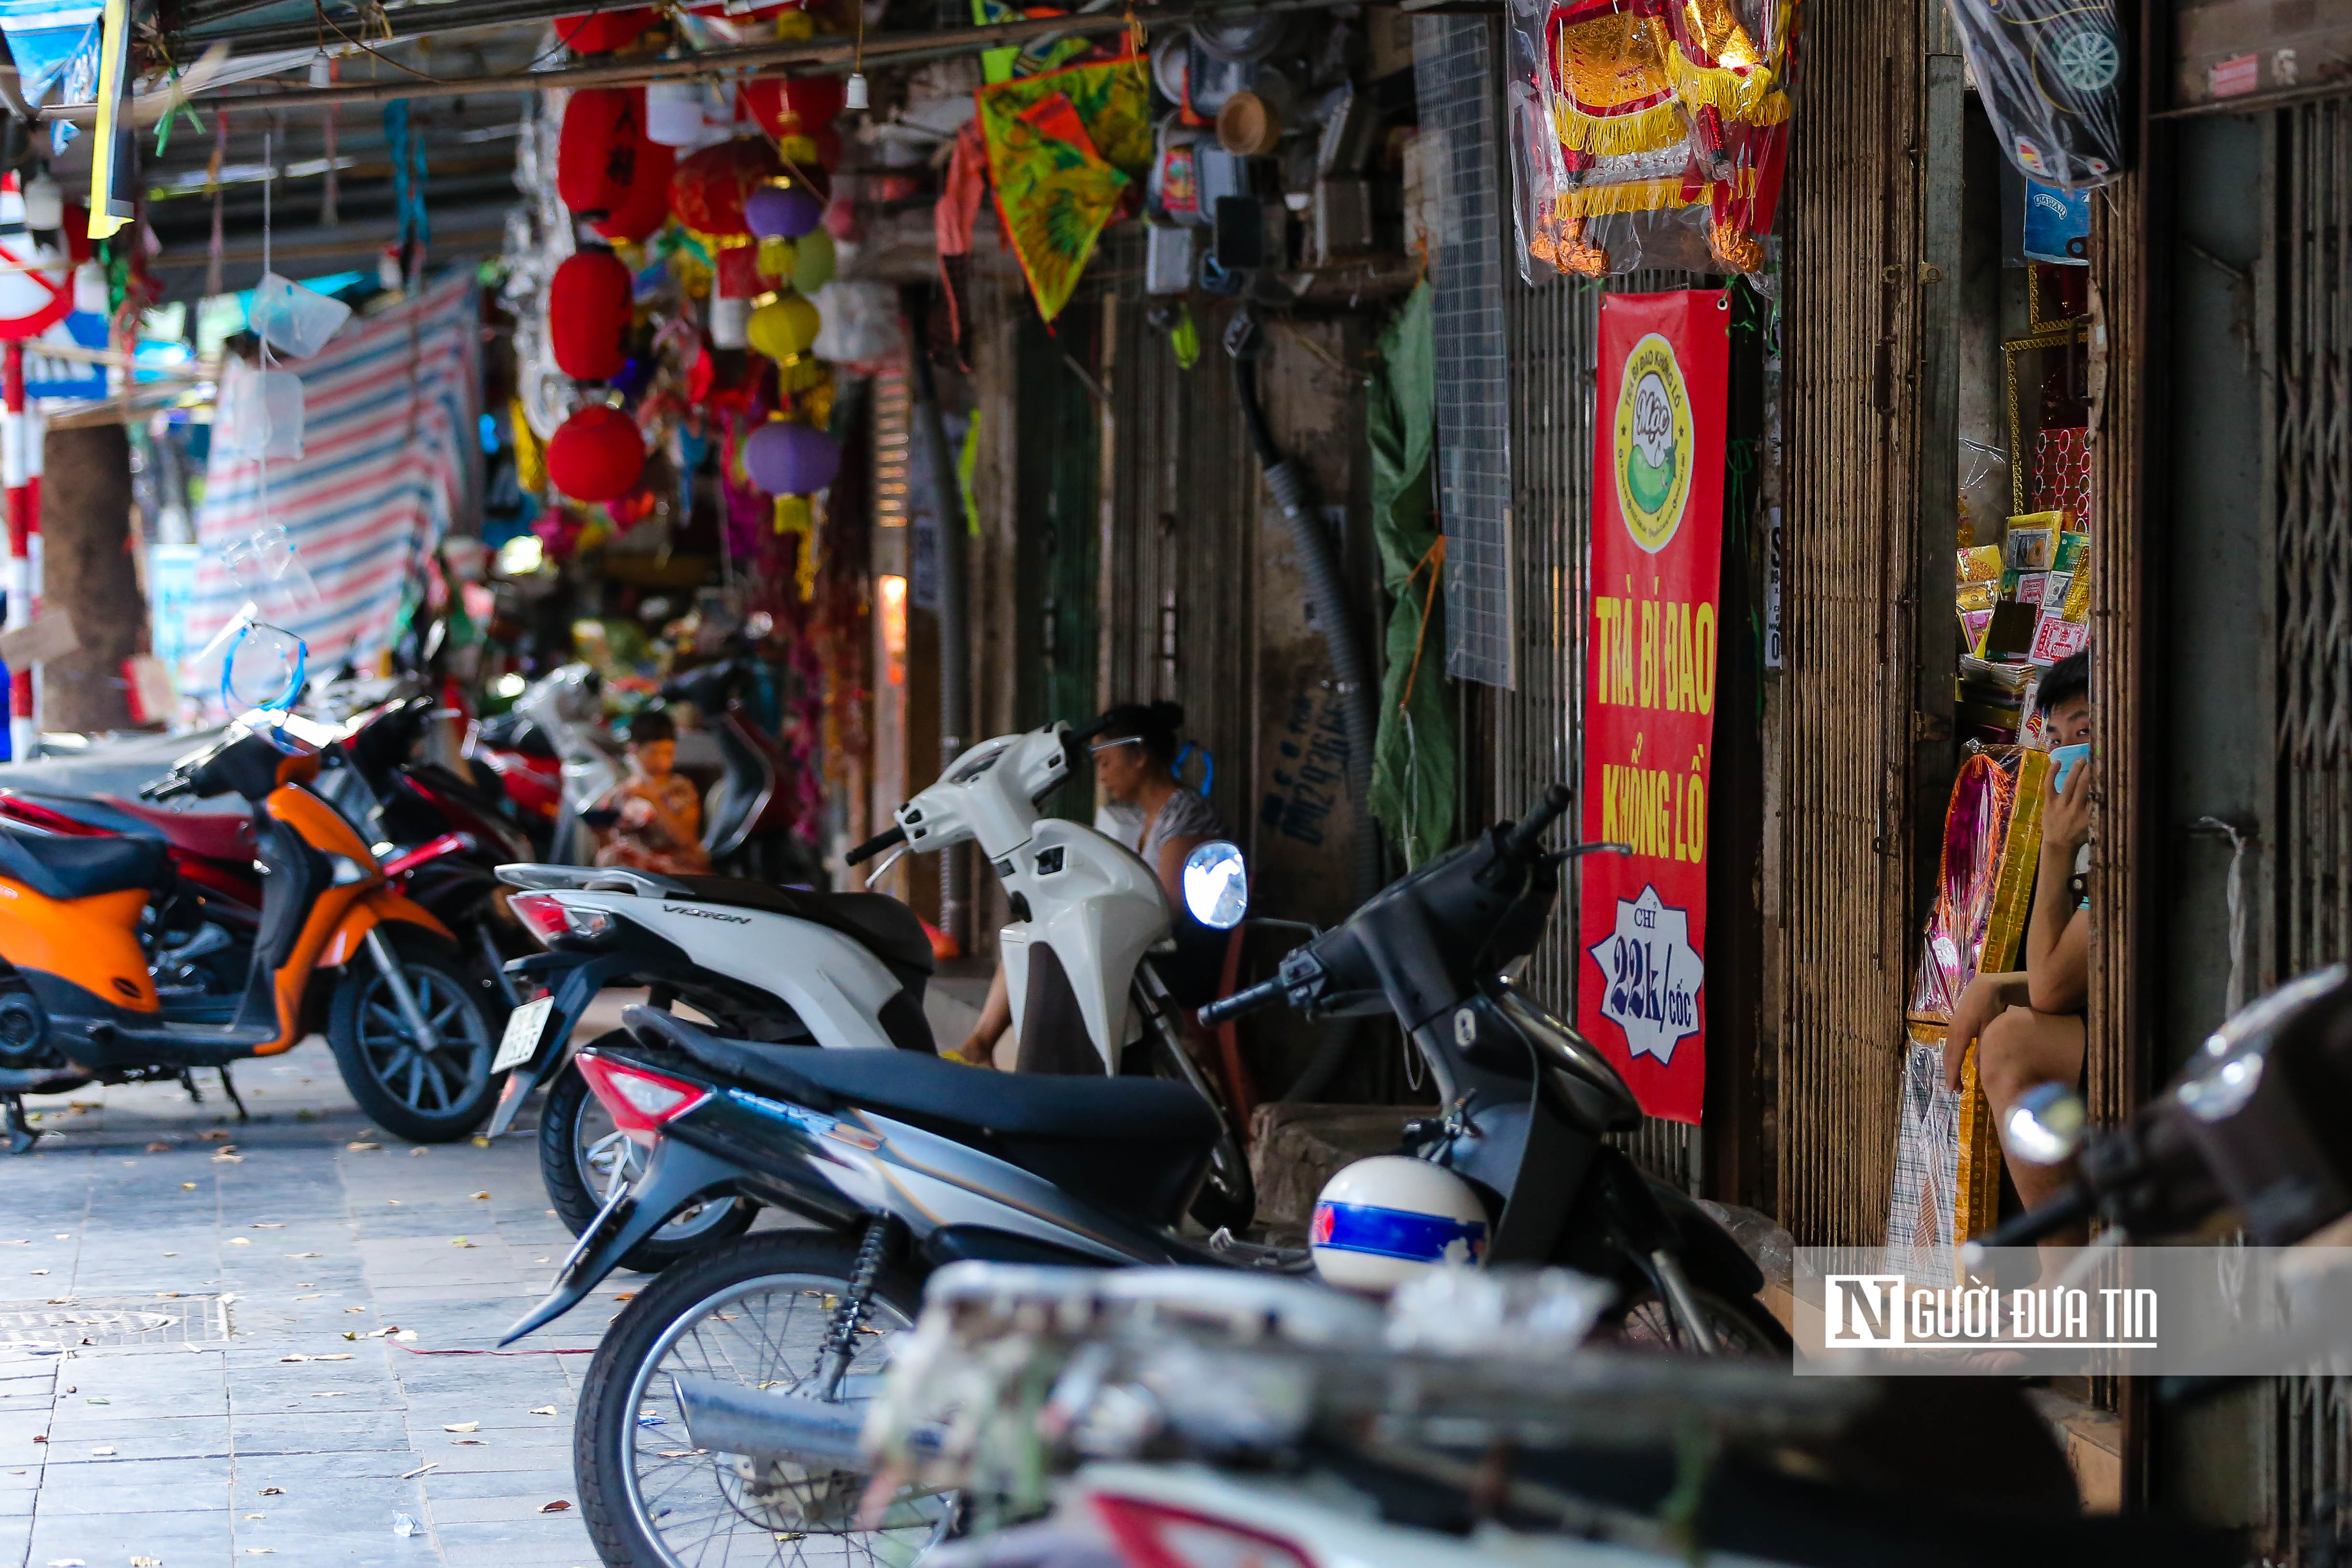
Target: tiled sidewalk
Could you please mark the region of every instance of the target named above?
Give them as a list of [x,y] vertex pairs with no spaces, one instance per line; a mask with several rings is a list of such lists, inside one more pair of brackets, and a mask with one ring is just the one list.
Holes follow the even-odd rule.
[[[273,1555],[290,1564],[595,1564],[576,1504],[570,1450],[572,1411],[587,1354],[433,1354],[488,1348],[544,1289],[571,1240],[544,1201],[531,1136],[417,1149],[375,1134],[348,1100],[323,1042],[313,1039],[281,1059],[236,1070],[255,1122],[236,1125],[207,1072],[202,1107],[175,1087],[96,1089],[33,1103],[58,1136],[0,1167],[0,1563],[122,1568],[144,1559],[172,1568],[224,1568]],[[621,1273],[570,1317],[518,1349],[586,1350],[638,1277]],[[103,1324],[43,1324],[24,1313],[89,1316],[93,1309],[159,1313],[170,1321],[125,1344]],[[417,1533],[394,1533],[404,1513]]]

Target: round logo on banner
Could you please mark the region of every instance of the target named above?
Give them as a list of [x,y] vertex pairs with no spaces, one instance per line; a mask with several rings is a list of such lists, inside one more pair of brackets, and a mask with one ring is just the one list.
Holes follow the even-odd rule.
[[1620,510],[1631,537],[1645,552],[1663,550],[1679,528],[1688,496],[1696,450],[1688,393],[1670,341],[1655,332],[1639,340],[1627,355],[1622,370],[1614,423],[1613,464]]

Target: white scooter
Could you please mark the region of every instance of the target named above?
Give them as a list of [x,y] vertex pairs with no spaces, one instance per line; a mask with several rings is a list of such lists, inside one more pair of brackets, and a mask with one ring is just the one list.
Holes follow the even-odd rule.
[[514,705],[513,711],[537,727],[555,752],[561,768],[562,801],[553,831],[551,852],[563,864],[591,864],[596,846],[584,815],[616,786],[621,776],[614,758],[590,737],[601,716],[599,676],[589,665],[576,663],[564,665],[532,683]]
[[[689,1007],[730,1037],[789,1045],[936,1052],[920,999],[933,966],[928,933],[907,905],[883,894],[788,889],[742,879],[551,865],[502,866],[514,914],[550,950],[510,963],[507,972],[523,992],[545,992],[515,1009],[492,1070],[509,1072],[488,1135],[505,1133],[534,1086],[551,1086],[539,1123],[542,1173],[556,1210],[577,1234],[640,1169],[645,1154],[620,1133],[570,1064],[577,1024],[606,986],[646,986],[656,1008]],[[1038,1071],[1147,1073],[1187,1082],[1218,1111],[1222,1130],[1192,1213],[1210,1228],[1247,1224],[1255,1198],[1237,1128],[1222,1095],[1184,1049],[1177,1009],[1154,964],[1155,949],[1172,951],[1171,914],[1157,879],[1136,854],[1087,826],[1044,817],[1036,804],[1074,776],[1088,734],[1056,726],[977,745],[896,813],[898,826],[847,856],[856,864],[898,845],[923,853],[973,839],[1006,883],[1015,917],[1003,939],[1024,1063]],[[689,1207],[627,1256],[626,1267],[649,1270],[749,1226],[753,1206],[739,1198]]]

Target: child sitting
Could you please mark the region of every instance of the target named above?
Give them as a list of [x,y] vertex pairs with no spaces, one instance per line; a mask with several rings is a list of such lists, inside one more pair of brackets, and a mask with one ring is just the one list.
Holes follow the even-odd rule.
[[595,863],[673,874],[708,873],[711,863],[699,838],[700,800],[692,781],[674,771],[677,728],[666,712],[647,709],[629,722],[626,750],[631,773],[596,803],[598,811],[613,813],[595,856]]

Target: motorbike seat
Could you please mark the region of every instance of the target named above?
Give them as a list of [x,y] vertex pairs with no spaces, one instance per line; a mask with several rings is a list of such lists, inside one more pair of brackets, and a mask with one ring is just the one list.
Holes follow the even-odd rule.
[[170,874],[169,852],[162,839],[143,837],[53,837],[0,827],[0,874],[23,883],[43,896],[63,901],[133,889],[151,890],[165,885]]
[[922,983],[934,970],[934,956],[929,935],[911,908],[899,901],[881,894],[825,892],[783,887],[749,879],[715,875],[677,875],[670,879],[688,891],[681,898],[783,915],[835,930],[866,946],[919,997]]
[[136,821],[142,832],[158,836],[173,847],[196,857],[212,860],[250,862],[257,856],[258,849],[251,814],[246,811],[176,811],[110,797],[104,802]]
[[772,1094],[819,1110],[868,1109],[999,1155],[1091,1201],[1154,1224],[1173,1225],[1190,1200],[1221,1127],[1213,1107],[1187,1084],[1155,1079],[997,1072],[905,1051],[784,1049],[722,1039],[669,1014],[634,1006],[623,1009],[622,1023],[644,1045],[680,1051],[708,1069]]

